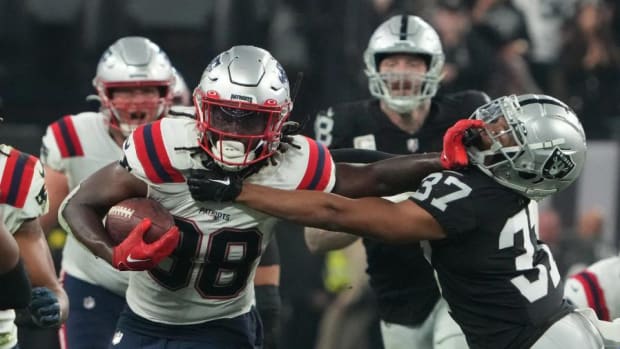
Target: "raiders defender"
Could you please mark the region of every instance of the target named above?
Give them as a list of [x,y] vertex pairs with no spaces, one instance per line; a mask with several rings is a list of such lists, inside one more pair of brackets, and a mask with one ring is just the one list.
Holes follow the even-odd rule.
[[[438,35],[432,27],[417,16],[394,16],[379,26],[372,35],[364,55],[370,91],[374,99],[338,105],[318,114],[315,124],[316,139],[332,148],[355,148],[377,150],[395,154],[441,151],[443,134],[457,119],[467,117],[479,106],[489,102],[488,97],[483,92],[469,91],[448,95],[436,96],[444,61],[444,57]],[[386,349],[409,347],[432,348],[434,339],[443,348],[461,348],[466,344],[463,337],[454,336],[460,332],[457,325],[441,324],[435,320],[447,318],[450,322],[449,316],[435,315],[443,309],[431,266],[425,262],[418,242],[404,245],[391,245],[370,239],[362,239],[366,249],[370,284],[377,297],[384,345]],[[306,232],[306,240],[311,251],[326,251],[344,247],[356,241],[359,237],[352,235],[308,228]],[[333,156],[336,161],[356,162],[356,158]],[[434,336],[436,326],[441,332]],[[403,272],[413,277],[403,278]]]
[[[283,134],[282,130],[292,108],[288,80],[282,67],[267,51],[251,46],[236,46],[216,57],[208,66],[194,94],[197,118],[168,118],[137,128],[124,144],[124,159],[97,172],[83,182],[68,198],[61,215],[78,239],[96,255],[120,270],[132,270],[127,293],[127,308],[122,314],[112,343],[115,348],[139,348],[148,343],[172,343],[180,347],[221,348],[258,348],[262,346],[261,327],[252,304],[254,291],[251,283],[262,252],[272,238],[275,218],[235,204],[197,200],[190,195],[188,177],[198,180],[213,171],[284,189],[333,190],[336,182],[336,167],[325,147],[308,138]],[[146,244],[140,238],[150,224],[148,220],[138,225],[125,241],[113,248],[101,223],[101,216],[110,207],[126,197],[147,197],[160,201],[175,216],[177,225],[153,244]],[[360,194],[372,194],[365,188],[372,188],[386,179],[381,166],[367,169],[338,165],[338,173],[346,178],[342,183],[343,188],[355,186]],[[408,170],[399,179],[398,191],[406,183],[420,181],[426,173],[441,168],[437,160],[420,157],[392,162],[392,167]],[[365,173],[364,177],[356,178],[355,173]]]
[[[577,117],[569,107],[553,97],[541,95],[523,95],[499,98],[477,109],[470,120],[461,120],[445,134],[442,160],[450,164],[455,159],[468,157],[475,166],[456,171],[443,171],[428,175],[408,201],[395,203],[379,198],[348,199],[328,193],[277,190],[229,178],[230,183],[213,173],[200,189],[212,197],[225,197],[263,212],[302,224],[345,231],[394,243],[425,240],[424,249],[436,272],[442,293],[450,308],[450,313],[463,330],[470,348],[603,348],[603,339],[591,321],[563,300],[563,285],[549,248],[537,238],[537,200],[549,196],[565,188],[578,178],[585,162],[586,146],[585,134]],[[467,157],[462,143],[465,128],[478,127],[480,132],[472,131],[467,138]]]
[[[42,165],[36,157],[21,152],[7,145],[0,145],[0,209],[2,213],[2,224],[13,237],[17,245],[30,281],[34,287],[31,294],[25,296],[29,302],[28,309],[34,324],[39,327],[54,327],[60,325],[67,317],[69,310],[69,305],[67,297],[58,280],[47,242],[39,223],[39,217],[48,210],[47,193],[44,184],[44,174]],[[17,342],[17,328],[14,322],[16,313],[12,310],[0,310],[0,349],[13,348]],[[14,287],[24,288],[17,282],[19,278],[13,278],[12,284],[2,283],[3,294]]]

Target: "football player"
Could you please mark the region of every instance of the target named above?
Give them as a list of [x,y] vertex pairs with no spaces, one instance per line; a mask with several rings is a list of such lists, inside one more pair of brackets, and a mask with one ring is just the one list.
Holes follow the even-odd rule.
[[27,307],[30,301],[31,287],[28,277],[24,268],[23,262],[19,254],[19,248],[14,238],[8,231],[2,222],[0,222],[0,284],[10,286],[0,288],[0,310]]
[[[281,328],[280,321],[280,316],[281,300],[279,291],[280,273],[280,260],[278,246],[275,238],[267,247],[263,253],[256,271],[254,281],[256,302],[256,306],[262,322],[263,328],[264,348],[269,349],[276,349],[278,346]],[[178,105],[183,106],[191,104],[191,94],[181,74],[175,68],[175,84],[173,90],[173,105]],[[183,115],[183,110],[172,110],[170,113]]]
[[[489,102],[488,96],[481,91],[465,91],[461,93],[436,96],[444,63],[444,56],[439,36],[433,28],[419,17],[402,15],[392,17],[380,25],[372,35],[364,55],[371,99],[338,105],[318,114],[315,124],[316,139],[331,148],[345,148],[376,149],[394,154],[441,151],[443,134],[456,120],[471,115],[475,108]],[[425,260],[419,243],[392,245],[371,239],[362,239],[366,250],[370,285],[377,298],[384,348],[389,349],[418,347],[423,348],[443,348],[462,348],[467,346],[461,331],[448,315],[439,295],[432,268]],[[327,251],[348,246],[360,238],[354,235],[309,228],[304,236],[311,251]],[[334,155],[336,161],[356,162],[351,158],[344,158]],[[412,276],[403,279],[403,273]]]
[[[66,116],[48,126],[42,141],[41,158],[46,170],[46,185],[49,191],[50,211],[42,220],[44,229],[48,231],[57,226],[58,207],[69,191],[94,172],[122,156],[122,144],[131,131],[140,125],[154,121],[165,115],[172,102],[174,86],[179,86],[175,80],[173,69],[167,56],[156,44],[143,37],[124,37],[112,44],[104,53],[99,61],[93,83],[101,105],[100,112],[85,112]],[[63,348],[107,348],[113,335],[117,320],[125,304],[124,297],[129,275],[117,271],[102,260],[97,258],[79,243],[70,233],[63,248],[62,265],[63,285],[68,294],[71,305],[71,315],[59,334]]]
[[[547,197],[569,186],[579,175],[585,162],[586,142],[584,131],[575,113],[562,102],[550,96],[538,95],[513,96],[499,98],[477,109],[469,120],[461,120],[445,134],[442,161],[450,162],[468,157],[474,166],[457,171],[443,171],[428,175],[407,201],[395,203],[379,198],[365,198],[353,200],[329,193],[278,190],[210,172],[195,191],[203,197],[230,199],[262,212],[303,224],[342,231],[391,242],[425,241],[422,246],[436,272],[443,296],[449,305],[451,315],[462,328],[470,348],[603,348],[603,339],[591,321],[563,300],[563,286],[555,263],[548,247],[538,239],[537,223],[537,200]],[[478,130],[468,132],[465,142],[463,130],[471,125]],[[468,143],[466,155],[463,142]]]
[[566,283],[564,293],[566,298],[579,307],[588,307],[594,310],[597,316],[601,320],[610,321],[620,317],[620,295],[617,293],[620,286],[620,280],[617,275],[620,275],[620,256],[615,256],[598,261],[591,265],[584,270],[570,277]]
[[[39,327],[56,327],[66,320],[69,310],[68,298],[58,279],[46,238],[39,223],[39,217],[48,211],[47,192],[44,183],[44,173],[42,164],[37,158],[7,145],[0,145],[0,209],[2,213],[2,225],[13,235],[14,241],[9,240],[9,244],[16,242],[24,265],[33,288],[31,293],[25,295],[30,298],[26,315],[29,323]],[[0,349],[13,348],[18,341],[14,310],[1,310],[0,315]],[[2,282],[3,292],[17,292],[15,288],[24,288],[23,278],[19,276],[19,265],[14,269],[11,284]]]
[[[84,181],[68,198],[61,215],[78,239],[95,254],[119,270],[132,270],[127,293],[128,306],[122,314],[112,343],[115,348],[136,348],[171,342],[182,347],[219,348],[260,348],[262,344],[260,325],[253,304],[254,289],[251,283],[262,252],[272,238],[275,218],[234,204],[192,198],[189,187],[201,184],[203,176],[213,171],[282,189],[303,189],[321,191],[356,192],[360,195],[380,194],[376,188],[381,188],[390,193],[400,192],[406,184],[418,182],[428,173],[442,168],[436,156],[422,155],[364,167],[334,164],[328,149],[308,138],[290,134],[292,128],[287,119],[292,109],[288,79],[282,66],[265,50],[251,46],[236,46],[219,55],[208,65],[194,94],[196,116],[169,118],[138,128],[125,142],[123,160],[102,169]],[[101,223],[102,216],[112,205],[128,197],[147,197],[157,200],[170,210],[181,233],[172,229],[153,244],[145,244],[140,237],[150,227],[148,219],[138,225],[120,245],[113,247]],[[388,177],[397,184],[386,185]]]

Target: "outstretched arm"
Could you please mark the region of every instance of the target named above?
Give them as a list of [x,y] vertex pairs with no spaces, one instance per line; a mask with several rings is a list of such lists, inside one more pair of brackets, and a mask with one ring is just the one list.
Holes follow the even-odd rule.
[[443,229],[431,214],[410,200],[398,203],[394,203],[380,198],[349,199],[338,195],[315,191],[286,191],[245,183],[236,201],[268,214],[308,226],[312,226],[329,230],[348,232],[359,236],[393,242],[408,242],[421,240],[440,239],[446,237]]
[[388,196],[415,190],[419,184],[428,174],[443,170],[438,153],[427,153],[425,154],[418,154],[399,156],[365,165],[357,165],[342,163],[337,163],[336,182],[333,192],[348,197],[383,196]]
[[[480,128],[485,124],[480,120],[463,119],[459,121],[445,132],[443,142],[443,151],[441,155],[437,153],[419,154],[395,157],[370,164],[361,166],[356,166],[344,164],[337,164],[337,174],[336,184],[333,192],[350,197],[377,196],[386,196],[398,194],[403,192],[415,190],[421,181],[429,174],[444,169],[452,169],[467,166],[469,161],[463,139],[464,134],[471,128]],[[362,157],[358,154],[348,152],[342,155],[350,158]],[[384,157],[390,154],[376,153],[377,156]]]

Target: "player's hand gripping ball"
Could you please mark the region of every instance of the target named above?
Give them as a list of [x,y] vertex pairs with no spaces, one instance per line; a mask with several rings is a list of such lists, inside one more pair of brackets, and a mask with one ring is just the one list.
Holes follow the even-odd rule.
[[109,209],[105,222],[105,227],[115,246],[121,243],[136,226],[141,223],[144,218],[149,218],[151,222],[150,228],[144,234],[144,241],[148,243],[154,242],[174,226],[174,220],[171,214],[158,202],[154,200],[145,198],[131,198],[118,203]]

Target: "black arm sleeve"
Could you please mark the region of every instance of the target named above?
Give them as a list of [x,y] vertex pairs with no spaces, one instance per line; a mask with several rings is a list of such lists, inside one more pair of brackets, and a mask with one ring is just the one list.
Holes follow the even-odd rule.
[[260,263],[259,261],[259,266],[266,266],[279,265],[280,261],[279,248],[275,237],[268,245],[264,252],[262,253]]
[[336,162],[357,163],[370,163],[394,157],[399,155],[377,151],[361,149],[349,148],[345,148],[341,149],[331,149],[330,152],[334,161]]
[[264,349],[277,349],[280,338],[281,325],[280,320],[281,299],[279,294],[279,290],[278,286],[272,285],[255,286],[255,293],[257,308],[260,315],[263,326],[264,344]]
[[11,309],[27,307],[30,301],[31,295],[31,286],[21,259],[12,270],[0,275],[0,301],[0,309]]

